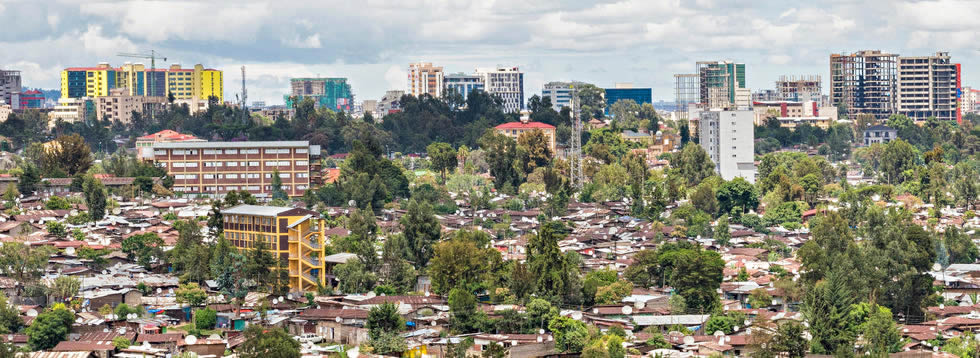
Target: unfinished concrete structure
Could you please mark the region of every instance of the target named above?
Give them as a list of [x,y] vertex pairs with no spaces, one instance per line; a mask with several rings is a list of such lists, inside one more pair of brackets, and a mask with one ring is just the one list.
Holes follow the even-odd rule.
[[0,102],[7,103],[5,104],[13,105],[13,95],[20,93],[22,89],[21,78],[21,71],[15,70],[0,70]]
[[948,52],[938,52],[934,55],[909,57],[903,56],[898,58],[898,81],[897,112],[918,121],[923,121],[933,116],[941,120],[960,120],[957,102],[960,85],[960,69],[959,64],[952,63]]
[[810,75],[797,77],[795,76],[788,76],[782,75],[775,83],[778,100],[785,101],[820,101],[822,87],[821,76],[817,75]]
[[871,114],[881,121],[894,113],[897,94],[897,76],[896,71],[898,58],[896,54],[884,53],[879,50],[866,50],[848,54],[830,54],[830,99],[833,106],[845,106],[848,118],[854,120],[860,114]]
[[699,82],[699,100],[702,106],[707,106],[704,108],[727,108],[736,102],[736,89],[742,88],[746,88],[745,81],[745,64],[728,61],[700,61],[696,63]]
[[680,112],[686,112],[690,106],[696,106],[700,101],[700,95],[699,78],[698,74],[674,74],[675,86],[675,92],[676,110]]

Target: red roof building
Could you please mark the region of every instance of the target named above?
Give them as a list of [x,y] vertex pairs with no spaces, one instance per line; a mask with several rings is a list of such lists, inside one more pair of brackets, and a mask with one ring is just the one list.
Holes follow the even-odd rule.
[[525,120],[506,123],[496,126],[495,128],[498,132],[515,140],[517,140],[521,134],[538,130],[542,131],[549,141],[549,147],[553,156],[556,149],[556,129],[554,126],[540,122],[529,122]]

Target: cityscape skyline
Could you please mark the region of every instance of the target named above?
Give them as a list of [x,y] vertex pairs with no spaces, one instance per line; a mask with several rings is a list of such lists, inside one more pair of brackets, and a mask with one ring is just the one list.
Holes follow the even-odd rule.
[[[832,1],[834,6],[703,1],[692,2],[574,2],[554,5],[501,1],[471,4],[446,2],[390,3],[379,1],[356,6],[340,2],[326,2],[312,8],[286,3],[273,6],[267,2],[228,3],[152,2],[34,4],[0,1],[0,22],[11,25],[0,41],[0,68],[22,70],[25,87],[58,89],[60,70],[107,61],[116,66],[135,60],[116,56],[117,52],[159,51],[169,59],[160,65],[205,63],[227,73],[226,81],[240,81],[238,67],[247,66],[249,99],[279,105],[292,77],[348,77],[357,101],[380,98],[387,90],[406,90],[409,62],[428,62],[444,68],[446,73],[470,72],[479,67],[519,67],[525,74],[526,95],[540,94],[543,84],[553,81],[584,81],[608,88],[621,81],[653,89],[653,100],[673,101],[673,74],[694,72],[696,61],[729,60],[747,64],[747,87],[754,91],[771,88],[780,75],[820,75],[827,94],[829,54],[875,49],[907,56],[926,56],[942,50],[963,66],[963,84],[968,86],[980,81],[974,67],[980,66],[979,52],[969,41],[980,29],[971,19],[980,14],[980,5],[965,1],[889,2],[889,7],[873,2]],[[200,17],[216,13],[232,19],[218,24]],[[228,85],[224,90],[225,98],[235,98],[240,86]],[[653,18],[636,18],[636,13],[651,13]],[[861,15],[873,8],[879,16]],[[309,16],[321,9],[325,17]],[[175,16],[147,17],[147,13]]]

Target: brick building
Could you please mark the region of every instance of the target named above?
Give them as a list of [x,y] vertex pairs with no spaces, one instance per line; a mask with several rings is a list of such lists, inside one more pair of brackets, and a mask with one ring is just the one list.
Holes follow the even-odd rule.
[[319,155],[320,149],[318,145],[310,145],[308,141],[204,142],[182,141],[155,143],[153,147],[153,161],[175,179],[174,191],[192,194],[222,195],[230,191],[244,190],[258,196],[270,195],[272,191],[271,183],[274,171],[278,170],[282,183],[283,190],[290,196],[302,196],[309,187],[312,179],[315,183],[320,173]]

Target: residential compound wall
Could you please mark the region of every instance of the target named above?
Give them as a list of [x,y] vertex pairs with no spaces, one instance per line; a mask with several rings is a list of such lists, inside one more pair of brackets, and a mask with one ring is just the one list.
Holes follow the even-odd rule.
[[311,146],[308,141],[230,142],[202,142],[182,141],[155,143],[153,147],[153,160],[156,165],[166,170],[174,179],[174,190],[182,193],[210,195],[222,195],[230,191],[244,190],[260,196],[270,195],[272,191],[271,183],[274,171],[278,170],[282,183],[282,189],[290,196],[302,196],[310,186],[311,178],[316,181],[319,171],[318,159],[320,150],[318,145]]

